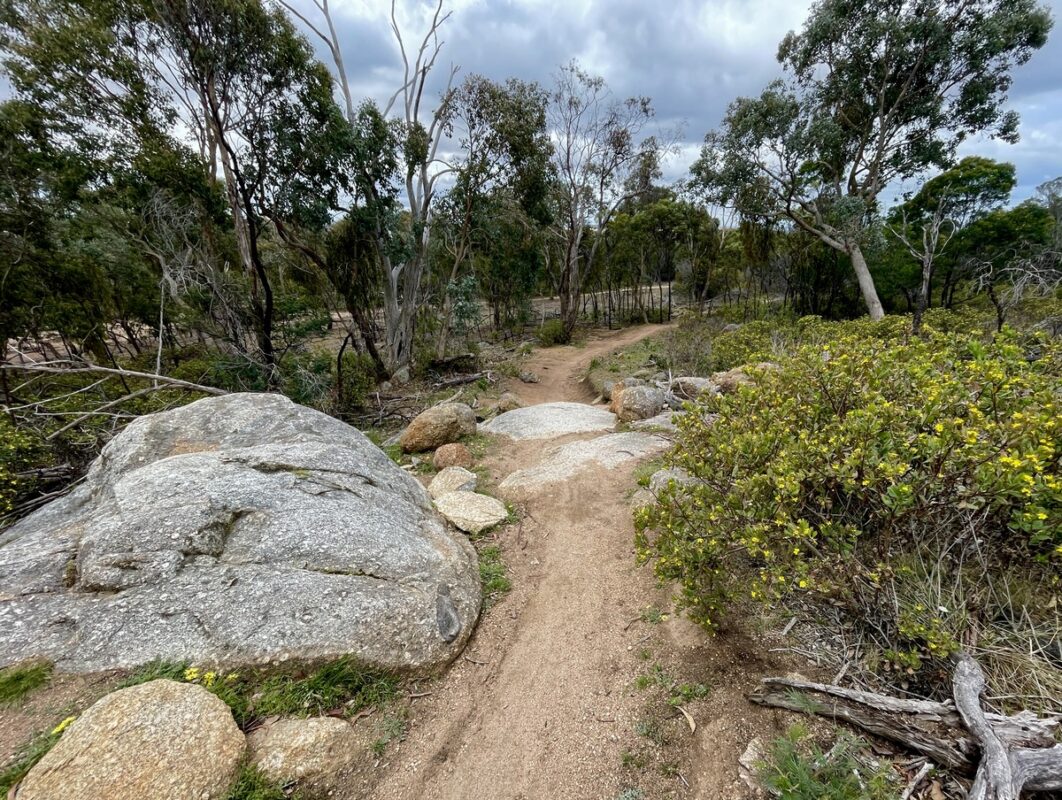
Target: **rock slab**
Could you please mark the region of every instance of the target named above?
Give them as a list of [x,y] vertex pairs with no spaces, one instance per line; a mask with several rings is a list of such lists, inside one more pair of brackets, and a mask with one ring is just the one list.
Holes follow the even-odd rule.
[[246,740],[234,721],[227,704],[201,686],[166,680],[158,680],[114,692],[102,698],[71,724],[54,747],[35,765],[18,788],[19,800],[113,800],[120,797],[141,800],[212,800],[225,798],[236,775],[245,750]]
[[431,450],[456,441],[461,438],[475,433],[477,424],[473,410],[465,404],[448,402],[427,409],[417,416],[402,433],[399,442],[403,451],[409,453]]
[[435,503],[440,513],[458,529],[471,534],[478,534],[504,521],[508,516],[508,511],[504,503],[493,497],[469,491],[453,491],[437,497]]
[[632,461],[636,461],[651,457],[668,449],[670,444],[664,437],[639,431],[610,434],[586,441],[572,442],[551,450],[538,465],[509,474],[499,485],[499,491],[514,499],[522,499],[528,495],[551,485],[565,481],[582,471],[595,466],[612,469]]
[[547,439],[577,433],[596,433],[614,430],[616,423],[615,415],[602,409],[580,403],[566,402],[553,402],[524,407],[503,413],[481,426],[481,430],[488,433],[505,436],[515,440],[528,440]]
[[451,492],[459,491],[474,492],[478,482],[478,478],[476,474],[462,467],[455,466],[445,468],[433,478],[428,487],[429,494],[436,499]]
[[0,666],[33,657],[50,658],[62,672],[135,667],[155,659],[244,665],[352,655],[368,664],[389,669],[428,669],[454,658],[471,632],[481,606],[478,562],[474,550],[434,513],[427,491],[361,433],[342,422],[277,395],[236,394],[199,401],[175,410],[138,418],[106,446],[79,488],[0,534]]

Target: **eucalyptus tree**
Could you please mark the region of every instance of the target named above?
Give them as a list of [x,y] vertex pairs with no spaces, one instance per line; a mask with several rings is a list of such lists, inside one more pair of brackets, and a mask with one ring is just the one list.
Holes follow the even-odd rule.
[[[369,229],[376,241],[382,287],[386,353],[389,371],[397,377],[408,377],[413,351],[418,306],[422,301],[422,285],[428,262],[431,229],[438,181],[453,170],[441,157],[439,150],[448,133],[452,114],[453,84],[458,68],[451,64],[437,103],[432,104],[425,95],[443,45],[438,34],[453,12],[444,11],[444,0],[437,0],[424,33],[414,49],[409,47],[398,18],[396,2],[391,0],[390,25],[402,64],[402,80],[378,114],[385,120],[397,122],[393,129],[400,157],[396,171],[382,176],[380,186],[359,185],[359,197],[368,198],[361,213],[373,216]],[[365,106],[354,102],[344,66],[344,55],[328,0],[313,0],[316,17],[301,11],[293,2],[278,1],[324,43],[333,61],[334,75],[348,120],[354,126],[365,119]],[[392,203],[374,203],[371,197],[391,195],[396,182],[401,188],[406,214],[397,228]],[[396,236],[406,240],[403,246],[395,247]]]
[[220,174],[240,262],[247,279],[257,357],[272,381],[276,359],[273,341],[274,300],[270,274],[258,244],[272,224],[324,224],[341,188],[338,167],[349,142],[349,130],[333,100],[330,77],[282,11],[264,6],[259,0],[207,0],[190,4],[176,0],[9,0],[3,18],[7,50],[5,65],[19,95],[39,105],[54,134],[74,142],[85,156],[98,152],[100,180],[160,146],[175,147],[171,130],[198,140],[203,174],[210,178]]
[[437,358],[445,355],[453,304],[452,290],[466,266],[480,252],[487,249],[485,239],[495,232],[491,214],[514,212],[508,204],[497,202],[503,192],[511,198],[527,224],[542,224],[548,220],[547,194],[549,189],[551,144],[546,129],[546,92],[536,84],[512,78],[501,84],[476,74],[465,79],[453,96],[452,121],[459,150],[453,164],[453,185],[439,203],[436,233],[449,264],[442,269],[439,276],[443,298],[436,348]]
[[[651,183],[635,179],[651,165],[658,163],[664,147],[658,138],[644,134],[655,116],[651,102],[647,97],[616,98],[601,77],[588,73],[573,60],[560,69],[550,96],[547,118],[554,144],[552,161],[556,176],[557,217],[554,228],[562,250],[559,272],[558,290],[565,335],[569,336],[577,321],[584,280],[588,269],[594,262],[602,237],[602,231],[623,203],[647,190]],[[587,230],[595,232],[585,253],[583,245]]]
[[915,194],[893,209],[888,216],[887,229],[919,264],[920,278],[914,309],[913,331],[919,333],[923,315],[929,304],[935,263],[959,231],[985,213],[1006,203],[1016,182],[1014,166],[982,157],[970,156],[926,182]]
[[1013,67],[1025,63],[1045,42],[1053,21],[1047,9],[1032,0],[884,0],[870,4],[859,0],[819,0],[813,7],[801,33],[790,32],[779,46],[778,58],[787,74],[786,80],[771,82],[759,98],[740,98],[731,104],[720,129],[710,132],[692,173],[713,199],[753,215],[789,221],[850,257],[870,317],[879,319],[884,312],[864,253],[867,229],[882,191],[893,182],[909,178],[931,168],[949,166],[958,145],[973,133],[984,133],[1009,142],[1017,139],[1018,115],[1004,108]]

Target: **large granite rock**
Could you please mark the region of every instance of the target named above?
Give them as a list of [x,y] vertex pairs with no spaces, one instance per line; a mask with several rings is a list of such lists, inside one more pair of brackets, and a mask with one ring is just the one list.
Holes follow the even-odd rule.
[[407,453],[411,453],[434,449],[476,432],[477,426],[475,414],[469,406],[461,403],[448,402],[427,409],[416,417],[402,433],[399,440],[402,450]]
[[19,786],[18,800],[113,800],[120,797],[141,800],[220,800],[228,795],[247,745],[225,702],[200,686],[167,680],[158,680],[114,692],[101,699],[70,725],[56,745],[34,766]]
[[594,433],[614,430],[616,418],[612,413],[586,404],[569,402],[553,402],[515,409],[499,415],[479,427],[484,432],[505,436],[517,440],[547,439],[575,433]]
[[565,481],[584,470],[593,467],[612,469],[631,462],[645,459],[658,454],[669,448],[670,444],[665,438],[654,434],[637,432],[625,432],[610,434],[586,441],[571,442],[550,451],[538,465],[509,474],[499,485],[499,491],[514,499],[521,499],[547,486]]
[[33,514],[0,536],[0,666],[34,656],[52,659],[62,671],[85,671],[136,666],[154,659],[251,664],[352,655],[368,663],[392,669],[427,668],[448,661],[460,651],[475,622],[481,602],[476,552],[434,514],[427,491],[356,429],[278,395],[234,394],[139,418],[108,444],[76,491]]

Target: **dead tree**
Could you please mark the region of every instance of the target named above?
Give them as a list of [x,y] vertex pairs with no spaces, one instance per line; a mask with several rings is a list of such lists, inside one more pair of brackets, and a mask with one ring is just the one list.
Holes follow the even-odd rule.
[[973,658],[963,653],[958,659],[953,676],[953,702],[907,700],[864,691],[794,679],[775,677],[765,678],[748,699],[758,704],[826,717],[846,723],[920,753],[937,764],[973,778],[970,800],[1017,800],[1025,792],[1050,792],[1062,790],[1062,746],[1054,738],[1061,724],[1058,717],[1042,718],[1028,711],[1008,716],[983,711],[980,700],[986,684],[981,668]]

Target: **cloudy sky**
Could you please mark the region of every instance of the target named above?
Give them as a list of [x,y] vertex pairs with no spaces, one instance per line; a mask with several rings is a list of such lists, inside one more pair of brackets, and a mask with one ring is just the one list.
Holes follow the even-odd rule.
[[[683,127],[683,150],[667,168],[668,178],[682,177],[698,150],[704,133],[719,123],[728,103],[737,96],[758,94],[765,83],[781,74],[774,53],[785,32],[801,26],[811,0],[449,0],[453,14],[444,27],[440,74],[452,63],[459,66],[462,74],[477,73],[496,79],[515,77],[549,83],[558,66],[575,57],[588,69],[603,76],[618,96],[646,95],[652,98],[664,128]],[[964,151],[1016,163],[1019,184],[1013,200],[1026,199],[1039,183],[1062,174],[1062,0],[1045,0],[1056,16],[1056,28],[1048,44],[1017,72],[1009,103],[1022,115],[1021,142],[1015,145],[983,139],[966,143]],[[389,31],[388,0],[331,0],[354,95],[385,99],[398,83],[400,60]],[[400,0],[400,20],[405,31],[422,31],[434,3]]]

